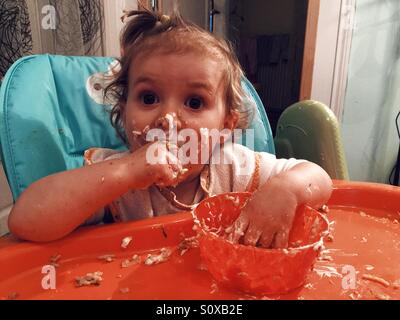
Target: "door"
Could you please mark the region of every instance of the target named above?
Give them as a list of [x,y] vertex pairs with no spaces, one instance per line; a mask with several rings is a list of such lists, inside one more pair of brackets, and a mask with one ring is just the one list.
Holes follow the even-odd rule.
[[179,11],[183,17],[200,26],[207,29],[206,12],[207,4],[205,0],[163,0],[162,3],[164,13],[169,14],[175,9],[179,10]]
[[236,49],[238,56],[247,76],[259,93],[267,112],[273,131],[280,116],[284,109],[297,101],[311,99],[311,94],[320,0],[162,0],[162,11],[167,14],[171,13],[173,9],[178,9],[185,18],[214,33],[231,41]]

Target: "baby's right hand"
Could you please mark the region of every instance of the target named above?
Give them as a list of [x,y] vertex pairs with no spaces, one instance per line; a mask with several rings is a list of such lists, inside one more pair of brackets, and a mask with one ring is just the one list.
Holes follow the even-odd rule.
[[180,175],[183,168],[178,158],[173,153],[173,151],[176,146],[170,144],[166,142],[160,142],[156,141],[145,145],[131,154],[131,157],[134,158],[135,177],[134,188],[139,189],[146,189],[154,184],[161,187],[174,186],[180,182]]

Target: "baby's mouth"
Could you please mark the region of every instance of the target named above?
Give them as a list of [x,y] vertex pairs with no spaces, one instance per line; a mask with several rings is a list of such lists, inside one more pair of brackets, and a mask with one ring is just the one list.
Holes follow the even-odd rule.
[[[171,131],[164,131],[164,135],[157,134],[152,137],[151,132],[149,136],[148,135],[151,129],[149,125],[141,131],[132,131],[134,145],[140,148],[148,144],[156,141],[161,142],[166,142],[167,146],[170,151],[178,149],[188,142],[187,139],[184,141],[178,139],[179,133],[171,133]],[[157,127],[153,129],[158,129]]]
[[[175,120],[177,118],[175,113],[169,114],[169,113],[164,116],[157,119],[152,125],[148,125],[141,131],[133,130],[132,134],[135,140],[142,146],[150,142],[157,140],[175,144],[175,145],[180,146],[185,144],[178,141],[179,132],[177,132],[177,126]],[[151,130],[156,130],[164,130],[164,135],[160,136],[159,131],[156,132],[154,131],[154,135],[152,135]],[[165,129],[161,129],[160,126],[163,128]],[[150,135],[147,134],[150,132]]]
[[133,137],[134,144],[138,145],[140,148],[150,142],[146,140],[146,138],[147,134],[150,129],[150,126],[146,126],[142,131],[134,130],[131,132]]

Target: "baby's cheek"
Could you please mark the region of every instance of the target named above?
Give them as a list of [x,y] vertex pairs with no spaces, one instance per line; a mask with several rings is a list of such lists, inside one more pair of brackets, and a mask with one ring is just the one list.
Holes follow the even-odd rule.
[[136,127],[137,125],[137,121],[133,119],[132,118],[131,116],[129,120],[125,120],[124,122],[125,126],[125,129],[130,131],[137,129]]

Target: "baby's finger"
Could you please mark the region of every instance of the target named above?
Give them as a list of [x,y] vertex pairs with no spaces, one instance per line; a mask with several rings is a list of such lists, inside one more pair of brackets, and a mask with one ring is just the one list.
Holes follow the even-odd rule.
[[183,168],[181,163],[177,157],[171,153],[167,153],[166,156],[167,162],[173,171],[180,172]]
[[251,246],[255,246],[260,238],[262,232],[261,228],[258,227],[260,226],[254,223],[250,223],[245,235],[244,240],[244,244],[247,245]]
[[178,151],[179,151],[178,147],[175,143],[167,142],[166,147],[167,145],[167,150],[177,158],[178,156]]
[[161,165],[163,166],[159,168],[159,176],[155,184],[160,187],[174,186],[175,185],[179,182],[179,173],[182,167],[180,165],[176,164],[169,164],[167,165]]
[[247,215],[242,213],[235,222],[233,226],[233,231],[229,235],[228,240],[233,243],[238,243],[240,238],[243,236],[249,224],[249,219]]
[[267,230],[269,231],[264,230],[260,238],[259,243],[261,247],[265,248],[269,248],[271,247],[274,240],[275,232],[271,231],[273,230]]
[[289,235],[287,231],[283,230],[278,232],[275,238],[274,248],[287,248],[288,246],[288,241]]

